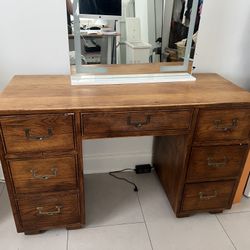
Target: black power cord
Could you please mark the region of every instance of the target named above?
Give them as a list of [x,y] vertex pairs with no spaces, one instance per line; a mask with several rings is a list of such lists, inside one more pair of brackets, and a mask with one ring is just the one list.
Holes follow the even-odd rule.
[[109,172],[109,175],[117,179],[122,180],[134,186],[134,191],[137,192],[138,192],[138,188],[136,184],[132,182],[125,178],[121,177],[119,177],[113,174],[120,173],[127,171],[134,171],[136,170],[131,168],[127,168],[122,170]]

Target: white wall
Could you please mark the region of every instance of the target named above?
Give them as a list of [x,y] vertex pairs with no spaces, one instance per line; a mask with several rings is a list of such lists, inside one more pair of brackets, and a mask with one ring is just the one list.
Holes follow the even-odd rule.
[[217,72],[226,78],[243,87],[250,90],[250,0],[204,0],[204,5],[199,34],[195,60],[196,72]]
[[155,31],[156,35],[155,40],[160,37],[162,36],[162,28],[163,14],[162,16],[163,12],[163,0],[155,0],[155,12],[156,26],[155,24],[156,28],[156,33]]
[[148,1],[146,0],[135,0],[135,16],[139,18],[140,18],[141,28],[141,40],[144,42],[149,42],[149,35],[148,28],[149,30],[148,21]]
[[[146,41],[150,44],[154,47],[155,47],[155,43],[156,37],[155,39],[156,27],[155,9],[155,5],[154,0],[149,0],[147,1],[148,15],[148,41]],[[144,20],[141,21],[144,23]],[[160,0],[156,0],[158,1]]]
[[[0,0],[0,30],[1,34],[0,45],[0,84],[1,88],[6,85],[11,77],[16,74],[68,74],[69,70],[67,34],[66,25],[65,5],[63,0],[45,0],[41,1],[29,0],[11,0],[13,1]],[[195,63],[198,72],[217,72],[239,84],[250,89],[250,72],[249,68],[250,62],[250,36],[249,32],[250,4],[250,0],[205,0],[204,9],[199,38]],[[85,163],[85,168],[86,172],[101,172],[113,169],[120,169],[124,167],[132,167],[136,164],[149,162],[151,158],[152,137],[143,137],[139,138],[129,138],[88,141],[84,142],[84,152],[86,156]]]
[[0,88],[2,89],[14,74],[69,74],[68,46],[66,28],[65,0],[44,0],[40,1],[36,0],[0,0],[0,81]]

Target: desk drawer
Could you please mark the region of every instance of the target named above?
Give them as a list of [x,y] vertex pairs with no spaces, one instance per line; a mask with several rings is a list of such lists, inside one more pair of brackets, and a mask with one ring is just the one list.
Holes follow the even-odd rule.
[[250,109],[222,109],[220,110],[202,110],[199,112],[198,123],[196,131],[195,140],[198,141],[212,141],[235,140],[246,140],[249,138],[250,130]]
[[74,116],[69,115],[65,114],[48,114],[44,115],[24,115],[1,118],[1,123],[5,145],[7,153],[11,154],[12,153],[37,152],[45,151],[66,150],[70,150],[74,149],[74,139],[73,134]]
[[183,202],[182,207],[182,211],[188,211],[216,209],[225,209],[231,207],[232,197],[233,191],[235,187],[235,181],[223,181],[219,182],[210,182],[194,184],[186,184],[184,192]]
[[239,176],[243,167],[246,157],[248,150],[248,145],[236,145],[234,146],[220,146],[198,147],[193,147],[190,160],[187,178],[188,181],[203,180],[208,180],[212,178],[221,178],[230,177],[235,178]]
[[76,166],[77,162],[74,156],[63,156],[65,157],[49,158],[38,159],[20,160],[13,160],[9,161],[9,164],[16,194],[17,193],[25,193],[61,191],[62,190],[76,189],[77,185],[76,174]]
[[21,220],[25,231],[38,229],[40,230],[52,227],[63,226],[80,222],[80,211],[78,197],[78,193],[58,193],[47,195],[40,195],[28,196],[20,198],[18,202],[20,213]]
[[157,133],[157,130],[161,132],[175,130],[188,130],[190,127],[192,116],[192,110],[175,110],[171,111],[165,110],[167,111],[156,111],[134,112],[123,112],[82,114],[82,120],[83,136],[87,138],[102,137],[124,136],[129,135],[133,135],[133,133],[137,135],[152,134]]

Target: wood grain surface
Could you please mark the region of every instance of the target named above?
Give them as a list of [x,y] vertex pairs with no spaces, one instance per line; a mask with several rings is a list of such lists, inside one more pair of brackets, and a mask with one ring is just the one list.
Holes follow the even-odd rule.
[[209,182],[193,184],[187,184],[184,191],[182,209],[184,212],[197,210],[197,211],[206,209],[207,210],[211,209],[211,210],[215,209],[220,210],[220,209],[224,210],[226,208],[231,208],[231,203],[232,193],[235,187],[235,181],[221,181],[219,182]]
[[159,132],[162,136],[165,133],[171,133],[171,131],[179,131],[183,130],[186,131],[190,129],[191,122],[193,110],[192,109],[188,110],[153,110],[155,111],[146,110],[139,112],[120,112],[98,113],[90,113],[82,114],[82,134],[84,138],[102,138],[122,136],[135,135],[137,136],[142,135],[153,135]]
[[233,84],[216,74],[198,74],[194,76],[198,79],[194,82],[166,83],[152,84],[112,85],[90,86],[73,86],[71,85],[69,76],[15,76],[10,83],[5,89],[0,97],[0,114],[20,113],[40,111],[40,112],[74,110],[93,110],[122,109],[150,107],[151,108],[189,106],[195,105],[199,106],[206,105],[215,105],[217,106],[225,104],[246,104],[250,105],[250,93]]
[[248,151],[248,145],[234,145],[232,146],[220,146],[198,147],[193,147],[191,154],[188,171],[187,179],[189,182],[200,181],[204,181],[213,179],[230,178],[236,178],[240,175],[245,159],[246,155]]
[[23,160],[13,160],[9,161],[11,176],[12,174],[14,188],[16,193],[36,193],[52,191],[60,191],[73,189],[77,189],[76,166],[77,162],[75,158],[77,156],[65,156],[61,157],[39,158],[32,159],[34,158]]
[[78,223],[80,216],[79,199],[78,194],[73,192],[61,193],[56,193],[44,194],[40,194],[29,196],[19,197],[18,202],[19,207],[20,211],[20,215],[22,223],[26,231],[33,230],[50,228],[54,226],[61,227],[72,224]]
[[248,140],[249,136],[250,113],[250,109],[242,109],[236,108],[238,109],[232,109],[210,110],[200,110],[199,115],[195,137],[195,141],[221,141],[244,140]]
[[73,150],[75,147],[73,129],[73,116],[70,116],[62,114],[48,114],[44,115],[27,115],[19,116],[1,117],[0,119],[7,153],[13,153],[36,152],[45,151],[68,150]]

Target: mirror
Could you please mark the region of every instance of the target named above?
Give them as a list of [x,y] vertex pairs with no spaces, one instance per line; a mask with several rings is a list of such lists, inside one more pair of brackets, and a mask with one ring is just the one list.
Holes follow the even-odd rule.
[[76,65],[76,73],[109,74],[112,66],[121,65],[148,65],[157,69],[159,73],[177,71],[187,71],[194,56],[203,2],[203,0],[67,0],[68,30],[70,58],[71,65]]

